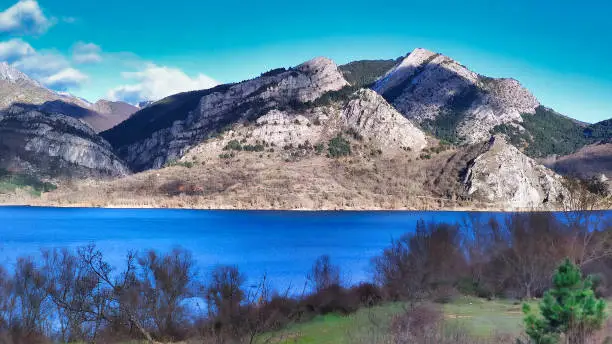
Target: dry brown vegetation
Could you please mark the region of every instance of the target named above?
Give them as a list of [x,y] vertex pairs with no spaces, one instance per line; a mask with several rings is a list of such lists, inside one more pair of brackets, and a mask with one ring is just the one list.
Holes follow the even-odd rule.
[[40,205],[112,207],[156,207],[222,209],[459,209],[478,207],[482,209],[501,209],[497,204],[477,204],[461,197],[461,172],[465,165],[473,156],[473,151],[453,150],[429,153],[427,157],[408,151],[390,155],[367,151],[347,157],[332,159],[311,150],[305,151],[299,148],[287,149],[276,147],[274,152],[235,152],[232,158],[219,158],[220,151],[205,152],[191,151],[176,165],[132,175],[121,179],[106,181],[92,180],[65,182],[60,184],[56,192],[48,193],[39,199],[19,197],[4,202]]

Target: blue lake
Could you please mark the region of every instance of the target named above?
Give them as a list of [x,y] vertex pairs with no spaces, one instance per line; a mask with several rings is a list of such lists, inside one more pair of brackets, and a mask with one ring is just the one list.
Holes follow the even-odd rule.
[[[371,279],[370,261],[394,240],[414,229],[417,220],[444,222],[460,222],[468,216],[495,217],[502,218],[508,214],[500,213],[434,212],[292,212],[270,211],[220,211],[145,209],[100,209],[64,208],[0,207],[0,264],[11,268],[18,256],[39,254],[41,249],[62,247],[73,248],[93,243],[102,250],[109,262],[115,266],[120,266],[126,253],[130,250],[143,251],[149,249],[167,251],[177,246],[190,250],[198,264],[199,272],[203,275],[212,267],[221,264],[237,265],[251,281],[258,280],[265,274],[275,287],[282,288],[290,285],[296,288],[302,288],[306,274],[315,259],[322,254],[329,254],[334,262],[341,266],[344,279],[350,284]],[[608,220],[612,219],[612,210],[603,213]]]

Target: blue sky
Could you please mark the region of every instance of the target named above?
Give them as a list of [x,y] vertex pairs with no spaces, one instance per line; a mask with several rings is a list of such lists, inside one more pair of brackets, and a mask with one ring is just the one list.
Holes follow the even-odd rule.
[[91,0],[0,0],[0,56],[56,89],[69,91],[90,100],[111,97],[134,101],[144,98],[152,98],[187,89],[208,87],[214,84],[248,79],[272,68],[295,65],[316,56],[328,56],[339,64],[358,59],[393,58],[406,54],[416,47],[422,47],[448,55],[477,72],[494,77],[515,77],[531,90],[544,104],[572,117],[591,122],[612,117],[612,25],[607,24],[612,16],[612,4],[602,1],[543,1],[525,0],[503,1],[363,1],[359,0],[291,2],[283,1],[237,1],[176,0],[172,1],[116,0],[95,1]]

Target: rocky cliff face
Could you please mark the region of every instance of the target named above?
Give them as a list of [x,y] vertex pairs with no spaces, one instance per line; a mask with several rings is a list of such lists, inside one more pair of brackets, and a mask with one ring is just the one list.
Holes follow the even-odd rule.
[[[331,138],[341,135],[349,136],[348,132],[359,138],[363,144],[374,150],[380,150],[386,154],[392,154],[399,150],[406,149],[413,151],[419,151],[427,145],[427,139],[424,133],[387,103],[382,97],[371,90],[360,89],[347,97],[347,99],[326,105],[310,107],[306,109],[273,109],[257,119],[255,125],[245,125],[233,129],[232,133],[219,142],[213,142],[214,147],[222,147],[231,140],[244,140],[244,144],[266,143],[278,147],[288,147],[313,146],[320,143],[325,146]],[[198,149],[207,150],[212,148],[205,143]]]
[[124,102],[100,101],[94,104],[68,94],[61,94],[46,88],[36,81],[4,62],[0,62],[0,110],[5,109],[14,104],[21,105],[30,105],[32,109],[40,110],[44,112],[62,114],[79,119],[90,125],[98,132],[111,128],[126,119],[139,109]]
[[333,62],[325,58],[317,58],[289,70],[281,69],[271,71],[258,78],[232,85],[225,85],[204,94],[199,101],[197,107],[188,111],[188,115],[152,132],[142,140],[118,146],[115,141],[113,131],[130,130],[139,130],[149,124],[137,114],[118,128],[105,133],[122,157],[136,170],[162,167],[166,162],[179,158],[190,148],[206,139],[209,135],[226,126],[241,120],[254,121],[271,110],[283,107],[289,107],[293,104],[313,101],[325,93],[338,90],[348,85]]
[[381,96],[370,90],[364,90],[357,91],[355,99],[351,100],[345,107],[342,112],[342,118],[347,126],[354,129],[361,135],[376,141],[384,148],[395,147],[409,148],[416,151],[423,149],[427,143],[426,137],[424,133],[412,123],[404,117],[385,101]]
[[481,201],[496,203],[506,207],[517,209],[537,209],[558,207],[567,197],[567,190],[563,187],[560,176],[523,154],[516,148],[509,144],[501,137],[494,137],[483,146],[481,152],[468,166],[464,182],[466,195]]
[[491,129],[500,124],[514,122],[521,122],[521,113],[533,114],[539,104],[536,98],[513,79],[493,79],[476,74],[457,62],[445,56],[422,49],[416,49],[399,64],[376,82],[373,89],[384,97],[405,116],[418,122],[443,138],[473,143],[488,139]]
[[54,177],[61,176],[91,177],[106,176],[122,176],[128,174],[130,170],[112,152],[111,146],[94,132],[90,127],[78,120],[67,116],[55,114],[49,114],[17,106],[13,106],[0,113],[0,168],[15,171],[21,171]]

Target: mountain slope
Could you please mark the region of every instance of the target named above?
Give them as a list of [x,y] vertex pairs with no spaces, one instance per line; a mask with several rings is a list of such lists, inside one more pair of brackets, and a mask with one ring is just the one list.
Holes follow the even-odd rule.
[[111,146],[97,135],[90,127],[76,119],[62,115],[45,113],[18,106],[13,106],[0,113],[0,169],[50,177],[79,177],[122,176],[128,174],[129,170],[112,152]]
[[469,70],[464,66],[445,56],[422,49],[414,49],[405,59],[376,82],[373,89],[384,97],[405,116],[416,121],[438,137],[447,141],[472,143],[485,140],[489,137],[489,131],[498,125],[515,121],[520,122],[522,113],[533,114],[539,105],[538,101],[514,79],[495,79],[481,76]]
[[364,60],[354,61],[344,65],[339,66],[339,68],[347,82],[353,86],[360,87],[369,87],[378,79],[386,73],[402,60],[401,58],[394,60]]
[[523,113],[521,122],[512,122],[494,127],[492,133],[506,135],[512,144],[518,147],[531,157],[538,158],[545,158],[549,156],[561,156],[574,153],[584,146],[601,142],[610,142],[612,138],[612,119],[593,124],[582,124],[542,106],[539,106],[533,115]]
[[585,146],[574,153],[558,157],[551,157],[542,161],[544,165],[563,175],[575,176],[584,179],[588,178],[605,176],[605,179],[612,180],[612,142],[603,144],[603,142]]
[[93,127],[97,132],[109,129],[127,118],[139,109],[126,103],[103,101],[93,104],[68,94],[60,94],[46,88],[42,85],[4,62],[0,62],[0,109],[6,109],[14,104],[31,105],[44,112],[62,114],[80,119]]

